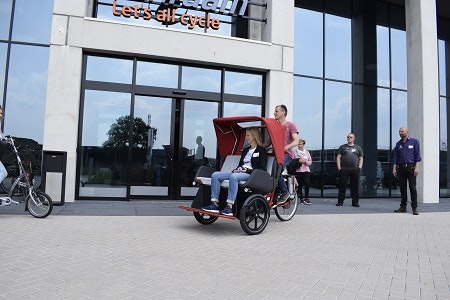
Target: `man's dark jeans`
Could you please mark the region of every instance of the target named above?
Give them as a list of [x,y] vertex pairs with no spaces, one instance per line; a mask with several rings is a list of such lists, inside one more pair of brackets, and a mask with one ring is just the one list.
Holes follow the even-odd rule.
[[410,164],[404,165],[400,164],[397,170],[398,179],[400,188],[401,196],[401,207],[406,208],[407,206],[407,182],[409,182],[409,186],[411,198],[411,207],[416,210],[417,206],[417,199],[416,180],[416,176],[414,176],[414,164]]
[[359,200],[359,178],[360,170],[359,168],[356,168],[352,169],[341,169],[339,173],[339,184],[338,203],[343,203],[345,198],[345,193],[348,180],[350,177],[350,193],[352,200],[352,204],[358,204]]

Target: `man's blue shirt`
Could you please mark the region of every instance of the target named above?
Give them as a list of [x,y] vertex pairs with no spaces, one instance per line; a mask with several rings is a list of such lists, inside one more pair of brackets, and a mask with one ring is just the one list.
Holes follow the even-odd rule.
[[401,139],[397,142],[394,149],[393,162],[394,165],[404,164],[405,163],[409,164],[413,164],[421,161],[420,148],[420,144],[418,140],[414,138],[408,137],[406,143]]

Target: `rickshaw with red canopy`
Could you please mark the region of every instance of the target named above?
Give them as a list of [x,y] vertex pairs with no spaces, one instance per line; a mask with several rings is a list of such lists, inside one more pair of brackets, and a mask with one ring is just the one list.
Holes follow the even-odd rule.
[[[203,166],[199,168],[194,178],[199,187],[198,191],[190,207],[180,206],[183,210],[192,211],[196,220],[203,225],[213,224],[218,218],[225,218],[235,220],[240,220],[241,227],[248,235],[255,235],[261,233],[267,225],[270,216],[271,207],[280,221],[288,221],[295,215],[298,205],[295,176],[287,176],[291,197],[285,203],[278,205],[276,203],[279,196],[278,185],[278,180],[283,170],[285,133],[285,127],[274,119],[255,116],[238,116],[240,117],[213,118],[213,124],[215,129],[220,158],[218,169],[208,166]],[[271,144],[267,150],[267,165],[266,170],[258,169],[253,170],[248,180],[240,182],[237,197],[233,209],[233,216],[229,216],[201,210],[211,202],[211,176],[216,170],[231,171],[237,168],[241,154],[246,142],[245,138],[246,130],[250,127],[260,128],[263,138],[270,139]],[[225,207],[227,194],[228,180],[222,181],[219,202],[220,211]]]

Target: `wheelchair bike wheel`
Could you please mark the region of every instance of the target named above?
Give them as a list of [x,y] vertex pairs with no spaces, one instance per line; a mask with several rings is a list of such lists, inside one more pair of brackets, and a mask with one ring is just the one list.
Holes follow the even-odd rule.
[[278,206],[274,208],[275,213],[278,219],[282,221],[289,221],[295,214],[297,210],[298,206],[298,197],[296,193],[295,193],[293,198],[290,198],[287,202],[282,205]]
[[[53,204],[52,200],[49,195],[43,192],[39,191],[32,191],[31,196],[28,194],[25,201],[27,210],[33,217],[40,218],[44,218],[51,214],[53,208]],[[34,198],[32,200],[31,197],[32,197]]]
[[266,200],[264,196],[257,194],[255,194],[246,199],[240,211],[240,223],[242,228],[247,234],[251,235],[255,235],[260,233],[264,230],[268,223],[270,215],[269,208]]
[[217,216],[213,216],[206,214],[195,212],[194,211],[194,216],[195,218],[200,224],[205,225],[209,225],[215,222],[218,218]]

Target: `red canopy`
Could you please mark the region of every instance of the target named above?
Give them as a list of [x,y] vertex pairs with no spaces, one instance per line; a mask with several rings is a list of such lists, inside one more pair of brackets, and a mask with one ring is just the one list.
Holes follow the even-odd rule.
[[255,127],[266,128],[271,141],[275,157],[278,163],[283,164],[284,160],[285,127],[276,120],[272,118],[266,118],[255,116],[236,116],[238,117],[215,118],[213,121],[215,128],[218,144],[218,146],[221,157],[228,155],[241,155],[241,151],[245,141],[245,129],[249,127]]

